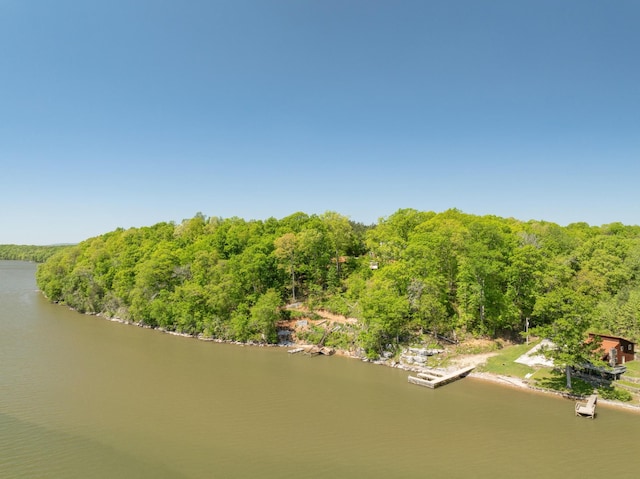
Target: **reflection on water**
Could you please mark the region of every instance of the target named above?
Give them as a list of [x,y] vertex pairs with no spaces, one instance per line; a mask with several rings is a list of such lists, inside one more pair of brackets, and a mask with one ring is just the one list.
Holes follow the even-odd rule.
[[[179,477],[198,478],[221,477],[343,477],[347,478],[434,477],[589,477],[597,460],[609,461],[628,445],[622,432],[635,433],[639,416],[601,407],[596,421],[575,418],[571,401],[503,388],[469,378],[433,391],[406,383],[407,373],[343,358],[290,355],[280,348],[241,347],[180,338],[79,314],[46,302],[35,290],[33,264],[0,261],[0,470],[0,477],[22,478],[43,477]],[[629,454],[619,478],[640,467],[640,459]]]

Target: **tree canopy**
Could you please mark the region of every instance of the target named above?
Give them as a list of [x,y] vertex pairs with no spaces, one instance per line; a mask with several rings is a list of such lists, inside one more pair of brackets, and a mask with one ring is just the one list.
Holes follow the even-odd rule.
[[359,224],[334,211],[315,216],[299,212],[281,219],[249,220],[198,215],[179,224],[163,223],[145,227],[116,230],[57,251],[37,271],[38,286],[50,300],[62,302],[82,312],[99,313],[170,330],[225,339],[268,342],[277,342],[276,322],[286,315],[286,303],[305,302],[359,319],[358,346],[372,357],[411,339],[414,335],[429,332],[454,338],[467,335],[517,338],[527,323],[546,330],[579,323],[581,336],[589,329],[640,340],[640,227],[617,224],[591,226],[581,223],[563,227],[553,223],[467,214],[454,209],[439,213],[402,209],[370,226]]
[[5,244],[0,246],[0,260],[9,260],[30,261],[40,263],[45,261],[56,252],[69,247],[69,245],[52,245],[48,246],[30,245],[25,245]]

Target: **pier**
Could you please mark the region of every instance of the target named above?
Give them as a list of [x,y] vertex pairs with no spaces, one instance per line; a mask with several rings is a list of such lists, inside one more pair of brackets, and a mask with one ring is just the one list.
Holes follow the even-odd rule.
[[417,374],[417,377],[413,376],[408,376],[408,382],[414,384],[434,389],[464,377],[468,375],[474,368],[474,366],[469,366],[453,372],[447,373],[434,370],[430,370],[423,372]]

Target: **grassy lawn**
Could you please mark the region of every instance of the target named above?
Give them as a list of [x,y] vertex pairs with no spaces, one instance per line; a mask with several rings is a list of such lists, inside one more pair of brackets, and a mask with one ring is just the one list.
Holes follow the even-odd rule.
[[507,376],[523,378],[528,374],[532,374],[537,370],[528,366],[513,362],[520,356],[535,346],[535,342],[528,345],[525,344],[519,345],[508,346],[499,351],[497,355],[489,358],[486,364],[479,368],[480,371]]
[[538,387],[568,393],[584,396],[588,396],[596,390],[600,398],[629,402],[634,400],[634,396],[626,390],[616,387],[614,382],[607,386],[603,385],[595,385],[577,377],[572,377],[572,389],[566,389],[566,376],[564,371],[554,370],[546,370],[543,374],[539,374],[534,375],[535,383]]
[[632,362],[628,362],[624,365],[627,367],[627,372],[626,370],[625,376],[636,377],[640,378],[640,361],[630,361]]
[[[572,389],[566,389],[566,378],[564,370],[556,370],[546,367],[531,367],[513,362],[519,357],[535,346],[538,342],[533,342],[529,344],[510,345],[496,351],[496,355],[488,358],[486,363],[478,367],[477,371],[529,380],[531,384],[541,388],[584,396],[591,395],[596,388],[600,398],[624,401],[637,401],[639,397],[621,388],[617,388],[615,382],[607,386],[595,386],[587,381],[577,377],[572,377]],[[640,378],[640,361],[634,361],[626,364],[627,368],[627,376]],[[446,363],[449,358],[439,358],[438,362]],[[470,353],[463,349],[457,353]],[[471,352],[478,354],[481,352],[475,350]],[[628,385],[639,386],[630,382]],[[487,352],[486,346],[482,352]]]
[[633,388],[640,389],[640,384],[630,381],[626,381],[623,379],[616,381],[617,384],[624,385],[628,386]]
[[[544,367],[534,368],[513,362],[520,356],[532,348],[537,343],[516,345],[506,347],[499,351],[497,355],[489,358],[485,364],[477,370],[499,375],[521,378],[527,377],[532,383],[541,388],[587,396],[593,393],[597,388],[599,396],[603,398],[629,401],[634,398],[627,391],[616,388],[614,383],[609,386],[602,386],[598,387],[578,377],[572,377],[572,390],[567,390],[566,385],[566,377],[564,371],[555,370]],[[628,370],[627,374],[640,377],[640,361],[627,363]],[[629,368],[633,364],[633,369]]]
[[591,395],[594,391],[594,386],[589,383],[588,382],[576,377],[572,377],[572,389],[570,390],[566,388],[566,376],[564,371],[552,370],[547,370],[546,374],[542,375],[536,379],[536,385],[543,388],[563,392],[571,393],[584,396]]

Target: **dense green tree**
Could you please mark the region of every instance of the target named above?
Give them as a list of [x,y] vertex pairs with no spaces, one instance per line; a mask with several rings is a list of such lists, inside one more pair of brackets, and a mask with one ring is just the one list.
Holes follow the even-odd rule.
[[297,242],[296,243],[299,251],[300,267],[300,273],[303,277],[308,287],[312,289],[314,285],[321,290],[325,289],[328,279],[328,267],[331,262],[332,248],[323,229],[319,228],[309,228],[303,230],[296,235]]
[[71,247],[71,245],[60,245],[44,246],[24,245],[7,244],[3,245],[0,245],[0,260],[11,260],[30,261],[40,263],[44,262],[52,256],[60,251]]
[[276,324],[280,317],[280,311],[281,301],[280,297],[275,290],[271,289],[259,297],[255,304],[250,308],[250,321],[249,325],[250,329],[253,334],[259,334],[261,341],[269,343],[277,343],[277,333]]
[[[590,329],[640,339],[640,300],[640,227],[614,223],[597,228],[580,222],[564,228],[554,223],[469,215],[454,209],[439,213],[403,209],[371,226],[360,225],[333,211],[314,216],[299,212],[282,219],[270,218],[264,221],[197,215],[180,223],[162,223],[140,228],[118,229],[75,245],[47,251],[48,260],[37,268],[37,284],[48,298],[85,312],[100,313],[171,330],[246,341],[274,341],[274,326],[283,298],[307,302],[310,307],[321,306],[359,319],[362,332],[358,343],[371,357],[410,338],[414,333],[429,332],[450,335],[510,335],[523,330],[526,322],[561,340],[557,329],[569,325],[576,338]],[[44,250],[18,249],[10,244],[5,254],[44,254]],[[580,344],[568,337],[563,344]]]
[[512,312],[510,316],[514,318],[513,327],[520,330],[524,330],[533,314],[537,297],[541,295],[543,277],[545,268],[545,259],[537,243],[527,242],[514,249],[506,270],[507,286],[505,297],[506,303]]
[[409,238],[414,231],[416,227],[433,216],[433,213],[425,213],[417,211],[413,209],[402,209],[387,218],[381,218],[377,226],[366,231],[366,245],[379,261],[384,263],[400,259],[409,242]]
[[335,212],[326,212],[321,218],[326,227],[326,235],[331,249],[336,270],[336,277],[341,280],[341,260],[350,248],[354,241],[354,236],[351,224],[347,217],[341,215]]
[[459,265],[457,293],[462,322],[468,329],[476,330],[493,335],[502,328],[509,326],[508,310],[505,302],[506,282],[506,269],[511,251],[511,245],[508,238],[508,231],[503,231],[503,227],[494,218],[481,218],[470,223],[468,227],[469,231],[465,244],[465,250]]
[[407,298],[409,303],[410,311],[413,316],[415,324],[424,331],[431,331],[436,334],[451,334],[453,329],[453,324],[447,314],[446,304],[443,297],[441,284],[427,278],[422,280],[413,278],[409,284]]
[[281,236],[274,241],[275,248],[273,253],[278,262],[279,267],[284,270],[287,271],[291,279],[290,285],[292,302],[296,302],[296,273],[300,265],[300,257],[298,249],[298,238],[296,234],[292,232],[288,232]]
[[587,342],[590,324],[585,305],[581,304],[579,299],[574,297],[572,301],[567,301],[562,315],[551,324],[535,329],[535,333],[552,340],[553,346],[545,350],[545,354],[554,360],[555,364],[561,364],[565,366],[566,382],[567,389],[571,389],[572,385],[571,379],[572,373],[572,368],[583,366],[588,363],[597,363],[599,359],[596,352],[599,347],[598,342]]
[[617,295],[606,301],[600,303],[596,312],[598,316],[595,323],[602,333],[606,333],[629,338],[637,342],[640,340],[640,287],[636,286],[622,289]]
[[409,305],[407,297],[400,292],[394,282],[389,279],[378,276],[371,279],[360,301],[362,310],[363,328],[361,336],[362,345],[368,356],[373,357],[389,347],[397,347],[404,332],[409,311]]
[[457,218],[446,215],[439,215],[431,218],[418,226],[413,234],[404,254],[407,266],[420,281],[429,283],[431,294],[436,296],[445,309],[448,321],[438,321],[439,326],[435,329],[453,331],[460,326],[460,308],[458,302],[458,281],[460,265],[463,255],[468,233],[467,227]]

